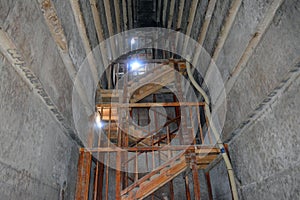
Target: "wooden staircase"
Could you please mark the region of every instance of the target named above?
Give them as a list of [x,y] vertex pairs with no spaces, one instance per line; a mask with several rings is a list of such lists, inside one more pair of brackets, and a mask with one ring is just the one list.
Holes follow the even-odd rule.
[[142,77],[138,77],[128,82],[128,91],[131,96],[130,102],[133,103],[137,102],[151,94],[161,89],[169,84],[174,82],[175,78],[175,73],[174,68],[173,68],[168,65],[162,65],[161,67],[157,67],[152,69],[152,70],[146,72]]
[[[115,156],[111,161],[116,162],[115,169],[116,177],[110,177],[108,167],[105,167],[105,179],[104,176],[104,165],[96,162],[99,167],[96,170],[97,177],[94,182],[105,187],[94,188],[94,191],[88,193],[89,187],[88,179],[86,175],[91,173],[87,169],[92,166],[91,163],[92,156],[86,152],[81,151],[78,169],[77,199],[87,199],[89,195],[94,195],[94,200],[102,200],[104,196],[108,199],[109,191],[108,187],[112,187],[109,179],[114,178],[115,188],[116,194],[115,199],[120,200],[128,200],[143,199],[151,195],[155,196],[155,192],[168,183],[173,187],[173,179],[182,173],[185,179],[186,193],[189,193],[188,180],[189,178],[188,173],[192,173],[195,199],[200,200],[200,186],[198,173],[198,169],[206,169],[217,157],[221,151],[213,145],[208,127],[207,119],[204,112],[204,106],[207,106],[202,102],[185,102],[179,79],[180,74],[175,73],[176,69],[179,73],[184,73],[185,68],[185,64],[180,65],[170,62],[169,65],[163,65],[146,70],[144,74],[136,76],[129,80],[130,76],[126,77],[122,90],[100,90],[100,96],[96,97],[97,109],[101,116],[101,120],[105,124],[102,128],[103,133],[107,136],[103,142],[108,146],[99,145],[94,148],[90,148],[86,151],[96,152],[103,157],[107,166],[110,162],[110,155]],[[140,108],[150,108],[153,107],[173,107],[175,115],[168,121],[161,127],[156,126],[154,130],[144,130],[143,126],[137,127],[130,122],[129,117],[131,117],[133,108],[138,110]],[[161,91],[171,84],[178,89],[178,96],[184,101],[179,103],[175,100],[171,102],[158,103],[154,97],[153,102],[145,103],[138,102],[151,94],[162,92]],[[170,189],[171,199],[175,200],[173,189]],[[172,123],[177,125],[175,130],[171,129]],[[154,117],[154,122],[160,118]],[[145,167],[148,171],[142,171]],[[111,142],[113,146],[107,145]],[[198,134],[193,135],[194,131]],[[116,149],[114,146],[121,147]],[[197,120],[193,121],[196,116]],[[182,128],[179,128],[179,123]]]
[[174,159],[173,159],[162,165],[134,183],[132,185],[121,191],[121,199],[124,200],[141,199],[145,198],[160,188],[164,185],[172,180],[187,169],[188,167],[184,154],[180,154],[182,155],[178,156]]

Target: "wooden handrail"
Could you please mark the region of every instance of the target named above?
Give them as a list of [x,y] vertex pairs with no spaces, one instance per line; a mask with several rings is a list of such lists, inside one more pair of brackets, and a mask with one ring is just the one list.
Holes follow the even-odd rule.
[[136,182],[133,183],[133,184],[121,191],[121,195],[123,195],[129,192],[139,185],[144,182],[150,178],[154,175],[156,174],[164,168],[166,167],[177,160],[178,159],[182,157],[185,153],[185,151],[176,156],[172,159],[155,169],[140,179]]

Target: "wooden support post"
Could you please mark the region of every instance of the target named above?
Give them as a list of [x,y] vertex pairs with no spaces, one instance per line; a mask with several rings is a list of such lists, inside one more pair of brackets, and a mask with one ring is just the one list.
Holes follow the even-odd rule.
[[191,196],[189,186],[189,181],[188,176],[186,176],[184,177],[185,181],[185,185],[186,197],[187,200],[191,200]]
[[174,200],[175,199],[174,196],[174,192],[173,181],[172,179],[169,183],[170,191],[170,200]]
[[197,166],[196,160],[196,156],[194,155],[192,155],[192,172],[193,180],[194,190],[195,200],[200,200],[200,185]]
[[139,178],[138,174],[139,176],[138,165],[138,152],[136,152],[135,155],[136,155],[135,162],[135,180],[134,178],[135,182],[137,182]]
[[103,163],[99,162],[98,163],[98,167],[97,165],[98,170],[98,174],[97,179],[98,179],[97,190],[96,190],[97,192],[95,196],[94,195],[94,200],[102,200],[103,192],[103,182],[104,172],[104,168],[105,168]]
[[212,189],[211,184],[209,171],[207,172],[205,172],[206,179],[207,183],[208,192],[209,198],[209,200],[213,200],[212,191]]
[[204,144],[204,140],[202,127],[200,115],[200,111],[199,106],[196,106],[197,117],[199,129],[200,138],[201,140],[201,144]]
[[76,191],[76,195],[75,199],[78,200],[88,200],[89,187],[90,179],[91,159],[91,154],[88,152],[84,152],[84,150],[82,149],[80,149],[80,154],[78,163],[77,182]]
[[208,119],[208,118],[205,114],[205,120],[207,128],[207,135],[209,139],[209,144],[213,144],[211,135],[210,126]]
[[121,184],[122,186],[121,179],[121,152],[116,152],[117,155],[116,160],[116,200],[121,200]]
[[195,138],[193,140],[193,144],[196,145],[196,135],[194,135],[195,131],[195,127],[194,123],[193,119],[194,121],[193,116],[194,118],[193,114],[193,110],[191,106],[189,106],[190,119],[191,127],[191,137]]

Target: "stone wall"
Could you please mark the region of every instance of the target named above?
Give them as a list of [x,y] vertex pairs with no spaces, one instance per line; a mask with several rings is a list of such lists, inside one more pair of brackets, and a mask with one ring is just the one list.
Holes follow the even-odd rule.
[[[0,69],[0,139],[1,150],[0,155],[0,199],[63,199],[74,199],[77,171],[78,145],[68,137],[63,127],[55,118],[44,103],[14,69],[12,65],[1,54]],[[27,0],[23,1],[0,1],[0,26],[8,35],[15,45],[17,49],[24,57],[28,67],[40,81],[44,89],[66,121],[67,125],[75,132],[72,117],[71,96],[73,84],[58,52],[57,47],[44,20],[43,14],[37,1]],[[71,54],[77,69],[85,56],[83,52],[75,32],[70,31],[67,36]],[[65,20],[75,29],[74,19],[67,18],[71,10],[64,10]],[[72,45],[79,45],[72,49]]]
[[[233,86],[227,93],[227,115],[223,135],[224,140],[229,143],[229,149],[239,191],[240,199],[299,199],[300,193],[298,189],[300,185],[299,172],[299,157],[296,149],[299,149],[299,116],[300,112],[299,85],[300,26],[300,2],[293,0],[286,0],[278,9],[271,23],[244,69],[239,75]],[[232,28],[217,62],[225,82],[228,78],[231,71],[237,64],[250,39],[255,33],[256,27],[266,14],[268,9],[273,1],[243,1]],[[225,165],[221,162],[211,172],[214,199],[231,199],[230,190]]]

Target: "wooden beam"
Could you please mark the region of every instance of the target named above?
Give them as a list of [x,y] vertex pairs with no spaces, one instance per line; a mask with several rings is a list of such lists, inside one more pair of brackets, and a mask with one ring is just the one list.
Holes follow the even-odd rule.
[[123,104],[119,103],[103,104],[98,104],[97,107],[99,110],[102,106],[103,108],[118,107],[138,108],[155,107],[172,107],[189,106],[205,106],[205,103],[203,102],[169,102],[165,103],[133,103]]
[[207,154],[217,154],[221,151],[219,149],[212,146],[206,145],[176,145],[174,146],[160,146],[134,147],[123,147],[121,148],[113,147],[91,148],[86,148],[85,151],[93,153],[94,152],[103,152],[101,153],[110,152],[141,152],[160,151],[170,151],[168,150],[175,151],[190,150],[195,152],[195,153],[204,155]]
[[232,26],[240,7],[242,0],[234,0],[231,5],[230,10],[229,8],[228,14],[225,20],[225,22],[219,34],[216,46],[206,73],[205,76],[204,80],[207,80],[210,73],[212,73],[212,67],[217,60],[220,52],[221,52],[222,49],[230,31]]
[[120,9],[119,0],[114,0],[115,13],[116,21],[117,33],[121,33],[121,29],[120,16]]
[[[90,0],[90,2],[93,18],[99,44],[101,44],[105,39],[103,31],[104,28],[103,28],[100,17],[101,16],[98,10],[98,5],[96,0]],[[110,49],[106,49],[106,45],[102,45],[104,44],[100,45],[101,53],[101,55],[100,55],[102,58],[103,66],[108,66],[109,63],[107,61],[107,56],[109,53]]]
[[106,16],[107,25],[108,29],[109,35],[110,36],[114,35],[114,31],[112,19],[111,9],[110,4],[110,0],[104,0],[104,4]]
[[86,26],[85,25],[81,10],[80,9],[79,1],[77,0],[70,0],[70,2],[74,16],[77,28],[78,28],[79,34],[83,43],[83,44],[88,61],[90,69],[91,69],[91,73],[93,77],[92,77],[95,83],[98,84],[98,75],[96,62],[93,54],[91,48],[89,40],[87,34]]
[[[110,0],[104,0],[104,4],[106,16],[106,20],[108,29],[109,37],[112,37],[114,34],[114,24],[113,24],[111,11]],[[112,53],[112,60],[116,59],[117,58],[116,47],[115,41],[111,40],[108,41],[110,41],[108,45],[109,45]],[[108,78],[110,84],[111,77],[109,73]],[[110,72],[110,69],[108,67],[109,71]]]
[[127,5],[128,13],[128,17],[129,25],[129,29],[132,29],[133,27],[133,19],[132,4],[132,0],[127,0],[128,7]]
[[97,35],[99,42],[100,44],[103,40],[104,41],[103,27],[102,26],[100,18],[100,13],[99,13],[97,8],[97,4],[96,0],[90,0],[90,2],[93,18],[94,22]]
[[177,24],[176,29],[182,28],[181,27],[182,20],[183,16],[182,18],[184,9],[185,1],[186,0],[180,0],[179,4],[179,8],[177,20]]
[[123,31],[129,30],[128,29],[128,24],[127,9],[127,5],[126,0],[122,0],[122,7],[123,21],[124,30]]
[[161,22],[161,18],[162,6],[162,0],[157,0],[157,5],[158,3],[157,8],[156,16],[156,20],[159,24]]
[[197,7],[199,0],[193,0],[192,3],[192,4],[189,11],[188,26],[187,25],[186,35],[189,36],[191,35],[191,33],[194,21],[197,8]]
[[267,30],[273,20],[274,17],[278,9],[284,1],[285,0],[274,0],[271,5],[264,17],[259,23],[256,28],[256,30],[249,42],[239,61],[235,67],[232,70],[230,74],[229,80],[227,81],[225,86],[226,90],[226,91],[230,91],[233,86],[234,83],[239,75],[245,67],[256,48],[260,42],[263,36]]
[[206,10],[206,13],[204,19],[203,25],[202,25],[200,33],[198,39],[198,43],[202,46],[204,42],[208,29],[215,7],[216,3],[217,0],[210,0],[208,4],[208,6]]
[[171,29],[173,18],[175,7],[175,0],[169,0],[171,1],[170,4],[170,9],[169,13],[168,22],[167,28],[170,29]]
[[206,37],[207,32],[209,27],[210,22],[214,11],[217,0],[210,0],[207,7],[206,12],[204,19],[203,25],[202,25],[200,33],[198,37],[198,41],[199,45],[198,45],[194,55],[193,60],[192,62],[194,66],[197,66],[197,63],[199,59],[199,55],[200,56],[204,41]]
[[166,29],[167,25],[167,21],[166,16],[167,12],[168,0],[164,0],[163,3],[163,13],[162,17],[163,23],[163,27],[165,27]]

